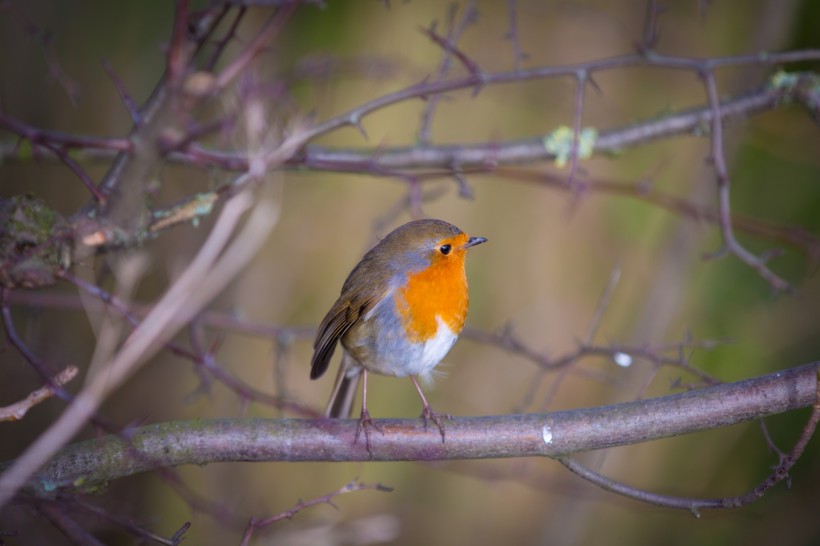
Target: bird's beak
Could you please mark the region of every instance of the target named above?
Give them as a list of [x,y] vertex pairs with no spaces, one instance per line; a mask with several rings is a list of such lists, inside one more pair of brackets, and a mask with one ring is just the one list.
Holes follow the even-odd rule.
[[470,237],[466,243],[459,248],[459,250],[462,250],[478,245],[487,241],[487,239],[483,237]]

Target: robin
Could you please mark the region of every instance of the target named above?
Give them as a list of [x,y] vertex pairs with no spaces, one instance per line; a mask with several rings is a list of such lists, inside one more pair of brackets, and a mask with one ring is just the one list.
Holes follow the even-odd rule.
[[465,256],[469,248],[487,241],[484,237],[470,237],[454,225],[436,219],[423,219],[409,222],[391,232],[366,254],[347,277],[339,298],[320,324],[314,344],[310,377],[317,380],[327,369],[338,341],[343,345],[343,358],[326,412],[327,417],[345,418],[350,416],[359,377],[363,382],[361,414],[355,440],[364,429],[369,450],[369,426],[375,426],[367,409],[367,372],[399,377],[410,377],[422,401],[425,428],[431,419],[438,426],[443,442],[445,434],[440,416],[433,412],[419,385],[416,375],[426,382],[430,380],[434,369],[449,351],[463,328],[468,308],[468,288],[465,270]]

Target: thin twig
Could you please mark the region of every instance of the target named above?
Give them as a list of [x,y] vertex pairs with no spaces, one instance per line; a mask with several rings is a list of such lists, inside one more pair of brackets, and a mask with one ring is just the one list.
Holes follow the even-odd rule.
[[682,509],[689,511],[696,517],[700,517],[700,511],[707,509],[715,509],[738,508],[756,501],[779,482],[787,478],[791,469],[803,453],[809,441],[813,436],[817,425],[820,420],[820,383],[815,370],[815,399],[812,412],[791,453],[783,459],[774,471],[753,489],[742,495],[722,498],[701,499],[658,494],[623,484],[597,473],[568,457],[558,457],[557,460],[574,473],[604,489],[630,498],[662,507]]
[[255,533],[266,527],[284,520],[288,520],[294,517],[300,512],[308,508],[322,504],[327,504],[335,508],[334,498],[349,493],[365,490],[373,490],[383,492],[391,492],[393,489],[378,483],[374,484],[365,484],[357,481],[353,481],[338,489],[325,495],[305,501],[300,501],[293,507],[285,511],[263,519],[259,519],[252,517],[248,522],[241,543],[242,546],[247,546]]
[[274,13],[266,22],[256,35],[247,44],[244,48],[222,71],[217,74],[215,84],[217,89],[224,89],[241,74],[245,72],[250,63],[265,49],[272,39],[281,33],[286,23],[293,14],[300,2],[288,2]]
[[142,544],[146,541],[151,541],[164,546],[178,546],[183,539],[183,536],[190,526],[188,521],[180,527],[171,538],[166,538],[136,524],[132,521],[112,514],[109,510],[91,503],[87,499],[82,496],[71,495],[73,496],[64,496],[60,500],[71,506],[75,506],[98,517],[109,521],[126,531],[133,536],[141,540]]
[[128,112],[135,127],[140,127],[142,124],[142,118],[137,104],[130,95],[121,79],[107,60],[103,60],[101,64],[114,85],[118,93],[123,104]]
[[521,43],[518,25],[518,18],[517,9],[518,5],[517,0],[508,0],[507,7],[509,27],[507,32],[504,37],[511,42],[513,51],[513,65],[515,70],[520,70],[524,59],[529,56],[522,51]]
[[[458,23],[454,23],[455,14],[458,6],[456,3],[451,4],[448,19],[448,27],[447,42],[453,44],[457,43],[467,26],[475,21],[477,15],[477,11],[474,0],[471,0]],[[425,145],[429,143],[433,116],[437,105],[443,95],[437,94],[429,97],[420,117],[420,124],[417,136],[418,142]],[[445,48],[439,67],[434,77],[436,81],[442,80],[449,70],[452,63],[452,54],[450,50]]]
[[660,37],[660,17],[666,10],[665,6],[660,6],[656,0],[647,0],[646,8],[645,12],[643,29],[642,40],[638,47],[638,51],[643,54],[649,54],[655,49]]
[[[216,41],[214,51],[204,64],[204,69],[210,72],[214,70],[219,60],[230,42],[237,39],[237,30],[240,24],[247,12],[247,6],[240,6],[236,11],[236,13],[229,27],[222,38]],[[226,14],[229,6],[224,6],[222,14]]]
[[736,240],[732,227],[730,197],[730,179],[723,148],[723,137],[720,104],[715,76],[712,70],[707,70],[702,74],[712,112],[711,123],[712,158],[717,178],[717,183],[719,219],[725,250],[733,254],[756,271],[778,292],[791,290],[791,285],[773,272],[765,265],[765,261],[749,252]]
[[78,374],[78,368],[72,365],[66,368],[53,377],[51,384],[48,384],[32,392],[24,399],[11,405],[0,408],[0,421],[14,421],[21,420],[32,407],[41,403],[55,395],[55,388],[50,385],[61,387],[73,379]]

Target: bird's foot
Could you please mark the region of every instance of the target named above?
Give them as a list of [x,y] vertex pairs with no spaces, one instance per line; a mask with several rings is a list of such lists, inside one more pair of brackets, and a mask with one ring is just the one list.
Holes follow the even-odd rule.
[[434,412],[429,404],[424,406],[424,408],[421,417],[424,421],[425,430],[427,430],[431,421],[436,425],[439,430],[443,444],[445,441],[445,428],[443,422],[444,419],[452,419],[452,416],[448,414],[441,414]]
[[363,408],[361,414],[357,427],[354,439],[354,445],[358,442],[360,435],[364,432],[366,448],[372,459],[371,438],[370,429],[373,428],[379,431],[384,436],[384,429],[371,418],[368,410]]

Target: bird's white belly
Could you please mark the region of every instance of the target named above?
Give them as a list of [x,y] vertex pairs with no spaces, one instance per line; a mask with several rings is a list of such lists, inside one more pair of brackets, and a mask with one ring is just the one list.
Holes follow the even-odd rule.
[[414,361],[409,363],[408,375],[418,375],[427,376],[441,361],[451,349],[458,337],[440,317],[436,318],[438,326],[436,334],[421,345],[420,355]]

